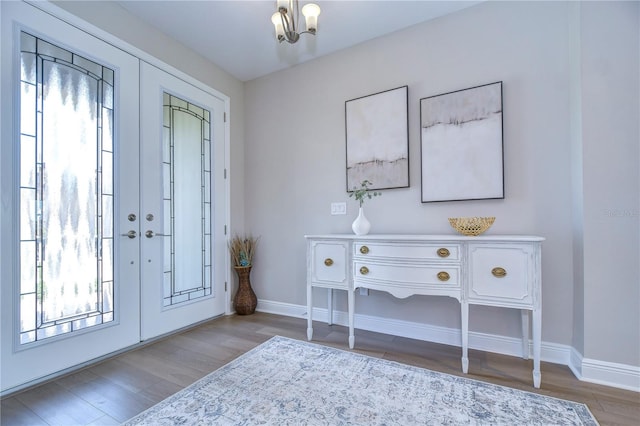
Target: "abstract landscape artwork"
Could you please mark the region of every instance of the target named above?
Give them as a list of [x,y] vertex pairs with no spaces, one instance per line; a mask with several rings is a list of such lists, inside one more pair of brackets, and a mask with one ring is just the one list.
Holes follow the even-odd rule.
[[489,84],[420,99],[421,134],[422,202],[429,202],[504,198],[502,82]]
[[346,149],[347,175],[347,192],[351,191],[363,181],[368,179],[372,184],[369,189],[383,189],[409,187],[408,134],[408,85],[398,88],[351,100],[345,102]]

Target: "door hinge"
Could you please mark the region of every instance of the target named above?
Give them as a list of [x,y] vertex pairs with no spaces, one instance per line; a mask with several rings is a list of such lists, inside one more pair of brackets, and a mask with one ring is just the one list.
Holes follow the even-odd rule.
[[224,112],[224,119],[223,119],[226,124],[227,119],[226,118],[226,112]]
[[227,235],[227,225],[224,225],[224,235]]
[[225,282],[225,292],[227,292],[227,282]]
[[225,167],[224,172],[224,179],[227,179],[227,170]]

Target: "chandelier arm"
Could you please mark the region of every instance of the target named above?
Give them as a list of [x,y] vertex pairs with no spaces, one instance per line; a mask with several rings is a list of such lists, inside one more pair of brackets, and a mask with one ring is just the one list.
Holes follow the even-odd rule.
[[297,32],[297,27],[296,22],[300,23],[299,22],[300,13],[299,10],[299,1],[297,0],[290,0],[290,3],[295,3],[295,12],[292,5],[291,10],[291,18],[292,22],[293,32]]
[[[296,33],[290,33],[286,34],[284,39],[279,42],[286,41],[291,44],[295,44],[299,40],[299,36],[303,34],[310,34],[315,36],[316,34],[315,32],[311,31],[302,31],[304,32]],[[288,35],[290,34],[294,34],[298,36],[297,38],[293,38]]]
[[297,0],[289,0],[289,11],[287,14],[289,18],[291,21],[291,30],[295,33],[297,29],[296,26],[296,22],[298,19],[296,18],[296,11],[298,8],[298,4]]
[[[284,31],[285,31],[285,34],[291,31],[291,27],[290,22],[286,13],[280,12],[281,19]],[[295,32],[295,27],[294,30]]]
[[[280,14],[282,24],[284,31],[284,38],[287,42],[291,43],[290,34],[291,33],[290,22],[288,18],[287,14],[281,11]],[[282,41],[281,39],[280,42]]]

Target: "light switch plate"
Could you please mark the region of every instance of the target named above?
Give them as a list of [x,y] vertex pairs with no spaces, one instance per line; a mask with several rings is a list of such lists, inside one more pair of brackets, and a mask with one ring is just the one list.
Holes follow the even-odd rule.
[[332,203],[331,204],[331,215],[346,215],[346,202],[334,202]]

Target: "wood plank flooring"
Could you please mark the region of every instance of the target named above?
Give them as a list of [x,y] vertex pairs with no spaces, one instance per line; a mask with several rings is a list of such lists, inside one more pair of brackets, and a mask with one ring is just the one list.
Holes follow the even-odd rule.
[[[262,313],[247,316],[230,316],[217,319],[46,383],[3,398],[1,402],[0,424],[9,426],[18,425],[60,425],[64,426],[87,425],[116,425],[150,407],[275,335],[306,340],[306,320]],[[568,367],[542,362],[542,389],[533,389],[531,375],[532,361],[485,352],[469,350],[470,365],[468,377],[559,398],[585,403],[601,425],[637,425],[640,418],[640,394],[633,392],[581,382],[574,377]],[[450,374],[463,376],[460,369],[460,348],[359,330],[356,330],[356,352],[400,362]],[[345,327],[314,322],[314,342],[347,350],[347,331]]]

